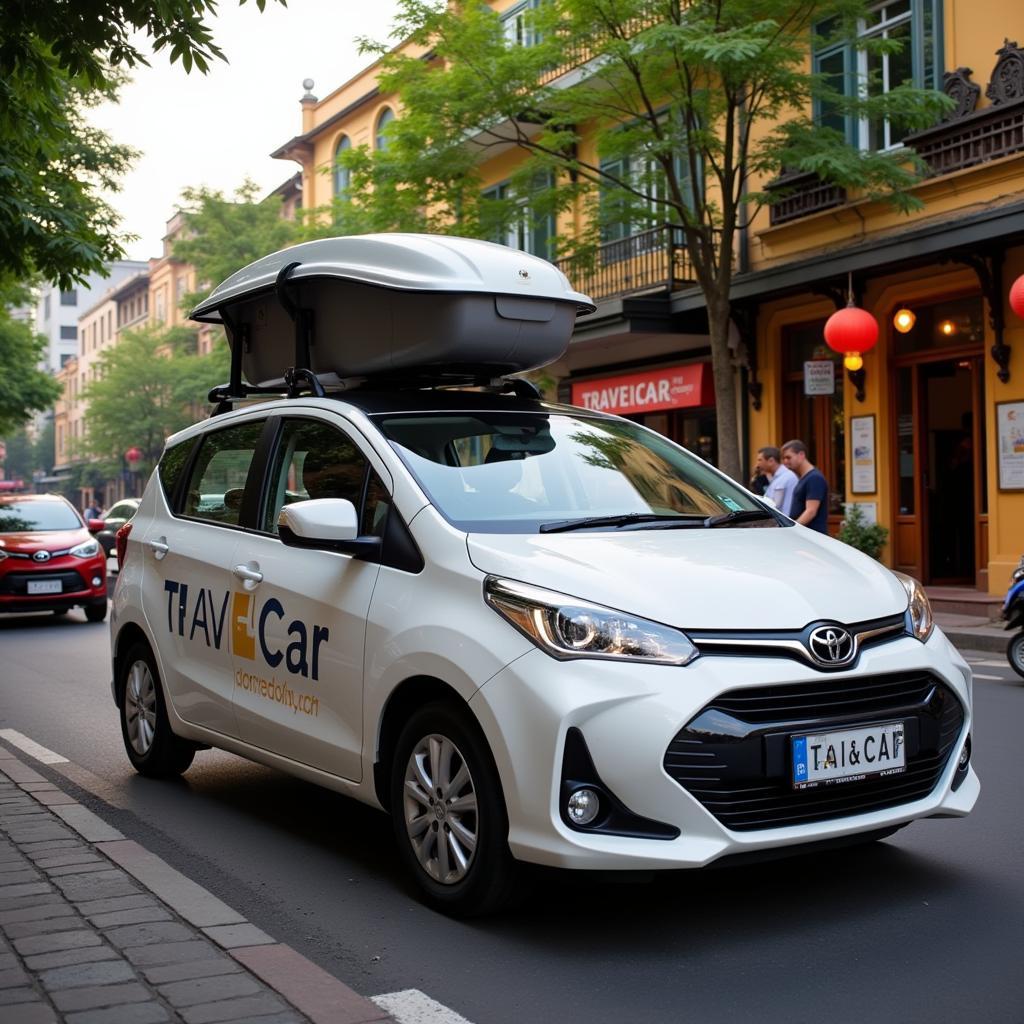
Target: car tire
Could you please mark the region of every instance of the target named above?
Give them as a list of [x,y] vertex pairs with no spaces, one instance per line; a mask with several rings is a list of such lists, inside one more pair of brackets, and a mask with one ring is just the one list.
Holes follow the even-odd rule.
[[1007,646],[1007,659],[1012,669],[1020,676],[1024,678],[1024,631],[1012,637]]
[[122,734],[128,756],[136,771],[147,777],[168,778],[182,774],[191,764],[195,753],[194,745],[174,735],[170,727],[162,686],[151,650],[145,643],[140,642],[133,645],[119,662],[118,684],[117,688]]
[[102,601],[87,605],[83,608],[88,622],[93,623],[98,623],[103,622],[106,617],[108,607],[106,599]]
[[507,906],[517,894],[519,870],[509,850],[507,813],[497,771],[483,735],[469,713],[449,703],[432,703],[415,712],[401,732],[394,751],[390,790],[391,819],[402,859],[412,874],[427,903],[444,913],[459,917],[479,916]]

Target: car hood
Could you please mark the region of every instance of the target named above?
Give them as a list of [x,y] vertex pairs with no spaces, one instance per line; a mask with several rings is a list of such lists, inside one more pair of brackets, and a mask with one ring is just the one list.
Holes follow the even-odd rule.
[[467,539],[470,560],[482,572],[546,588],[682,628],[698,629],[798,629],[820,618],[849,624],[905,611],[909,600],[900,582],[876,561],[846,545],[799,526],[783,528],[728,528],[534,534],[470,534]]
[[72,530],[29,532],[0,534],[0,548],[8,552],[32,553],[38,550],[54,551],[67,549],[87,541],[92,536],[85,527]]

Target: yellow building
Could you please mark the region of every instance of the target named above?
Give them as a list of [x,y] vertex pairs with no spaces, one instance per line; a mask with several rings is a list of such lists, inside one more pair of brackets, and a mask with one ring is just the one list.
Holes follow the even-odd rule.
[[[938,126],[908,137],[890,123],[833,123],[863,149],[913,148],[931,170],[914,189],[924,208],[908,216],[805,175],[750,184],[779,190],[781,201],[755,215],[739,242],[732,300],[737,355],[743,362],[740,426],[749,465],[759,447],[799,437],[831,483],[830,530],[838,529],[845,504],[855,502],[890,531],[883,559],[933,585],[969,586],[1000,594],[1024,547],[1024,326],[1007,307],[1007,291],[1024,266],[1024,53],[1004,39],[1024,37],[1024,7],[986,0],[885,0],[875,5],[861,35],[904,38],[906,59],[884,56],[883,82],[942,88],[957,101],[957,110]],[[559,263],[575,284],[598,302],[597,312],[581,319],[565,357],[554,367],[563,399],[636,418],[713,461],[716,457],[715,405],[703,300],[677,232],[666,226],[634,234],[627,227],[603,246],[596,268]],[[320,101],[308,89],[302,100],[302,132],[272,155],[300,163],[305,207],[323,206],[349,186],[336,156],[348,146],[384,146],[381,127],[399,111],[394,98],[381,94],[372,65]],[[825,320],[848,301],[849,292],[881,324],[880,339],[852,379],[822,339]],[[808,64],[824,75],[843,71],[852,82],[865,55],[851,44],[813,52],[808,39]],[[541,230],[511,232],[506,242],[544,256],[548,238],[578,229],[578,210]],[[511,148],[479,165],[484,187],[500,193],[524,155]],[[524,46],[522,19],[528,3],[494,0],[510,42]],[[672,394],[668,401],[645,406],[630,398],[652,384]],[[579,76],[571,61],[551,75]],[[593,144],[583,138],[580,156],[595,157]]]
[[195,272],[192,266],[174,258],[172,254],[174,242],[182,237],[185,230],[184,215],[179,211],[167,222],[161,257],[150,260],[148,290],[148,320],[150,324],[168,327],[194,327],[180,307],[185,295],[196,290]]

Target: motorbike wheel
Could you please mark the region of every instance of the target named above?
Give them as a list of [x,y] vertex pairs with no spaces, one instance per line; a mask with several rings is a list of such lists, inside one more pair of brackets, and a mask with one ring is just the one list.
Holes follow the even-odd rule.
[[1013,636],[1009,642],[1007,648],[1007,658],[1010,665],[1017,674],[1024,678],[1024,631]]

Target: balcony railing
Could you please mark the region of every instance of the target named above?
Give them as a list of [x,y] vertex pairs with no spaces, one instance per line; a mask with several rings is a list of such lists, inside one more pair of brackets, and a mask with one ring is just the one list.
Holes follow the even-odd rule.
[[[607,36],[600,35],[589,45],[576,45],[566,50],[563,60],[556,66],[545,70],[539,77],[539,85],[545,85],[576,69],[585,65],[596,56]],[[622,37],[628,39],[665,19],[665,4],[657,0],[653,0],[640,15],[622,24]]]
[[696,280],[691,261],[680,227],[665,224],[600,246],[594,259],[571,257],[556,262],[577,290],[597,301],[647,293],[670,292]]
[[782,175],[766,187],[767,192],[784,192],[785,196],[769,206],[769,219],[772,226],[780,225],[805,216],[842,205],[846,202],[846,192],[841,186],[823,182],[815,173],[799,172]]
[[913,134],[905,140],[927,164],[931,175],[936,176],[964,169],[1024,150],[1024,98],[1007,104],[984,107],[957,120],[946,122]]

